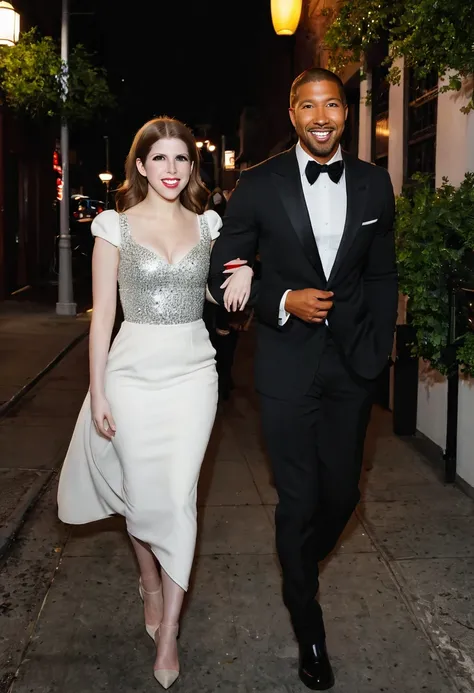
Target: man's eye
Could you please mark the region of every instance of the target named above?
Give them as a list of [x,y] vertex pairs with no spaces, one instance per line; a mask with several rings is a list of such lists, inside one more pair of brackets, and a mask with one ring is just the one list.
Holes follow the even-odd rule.
[[330,107],[337,107],[340,105],[336,102],[332,102],[327,105]]

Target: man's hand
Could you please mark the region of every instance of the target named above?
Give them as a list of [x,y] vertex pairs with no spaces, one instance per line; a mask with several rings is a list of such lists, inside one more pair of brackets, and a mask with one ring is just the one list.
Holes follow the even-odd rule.
[[320,323],[326,320],[328,313],[333,305],[332,298],[334,294],[331,292],[309,288],[307,289],[291,291],[287,294],[285,302],[285,310],[289,313],[308,323]]

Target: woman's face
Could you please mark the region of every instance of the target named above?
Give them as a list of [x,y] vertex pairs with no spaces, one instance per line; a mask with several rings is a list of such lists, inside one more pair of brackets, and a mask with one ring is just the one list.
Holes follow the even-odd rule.
[[162,138],[154,143],[144,163],[138,158],[136,164],[140,173],[146,177],[151,188],[162,197],[170,201],[175,200],[188,184],[193,165],[191,161],[186,143],[180,139],[174,138]]

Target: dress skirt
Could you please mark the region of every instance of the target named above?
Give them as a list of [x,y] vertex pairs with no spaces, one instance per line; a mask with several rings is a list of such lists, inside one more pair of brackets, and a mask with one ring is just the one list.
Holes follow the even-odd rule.
[[82,406],[60,476],[58,495],[59,519],[68,524],[83,524],[117,514],[125,516],[128,532],[149,545],[164,570],[179,585],[187,591],[196,542],[196,502],[198,478],[214,422],[217,404],[217,375],[215,365],[215,353],[203,320],[193,322],[175,325],[157,325],[123,322],[110,350],[106,371],[105,386],[106,394],[116,426],[116,434],[111,442],[98,434],[92,421],[89,392]]

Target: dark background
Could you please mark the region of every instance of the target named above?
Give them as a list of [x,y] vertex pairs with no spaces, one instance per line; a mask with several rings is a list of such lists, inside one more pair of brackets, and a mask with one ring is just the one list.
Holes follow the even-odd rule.
[[[245,107],[268,103],[268,93],[273,90],[279,117],[286,111],[290,74],[282,74],[278,67],[282,61],[291,64],[292,39],[275,35],[271,21],[270,0],[240,0],[236,2],[217,0],[184,1],[160,0],[120,4],[109,0],[70,0],[70,48],[80,42],[96,55],[94,60],[107,69],[111,89],[117,99],[117,107],[107,120],[98,118],[90,127],[71,132],[71,148],[77,155],[75,177],[83,180],[87,189],[83,192],[92,196],[103,195],[103,187],[97,176],[105,167],[104,134],[109,136],[110,166],[116,184],[122,179],[125,156],[137,129],[150,118],[160,115],[173,116],[187,123],[198,137],[203,136],[199,125],[208,124],[207,136],[218,145],[225,134],[228,148],[238,149],[239,117]],[[38,26],[42,34],[51,34],[59,40],[61,23],[61,0],[23,0],[17,4],[19,11],[25,8],[30,24]],[[278,101],[279,92],[286,95]]]

